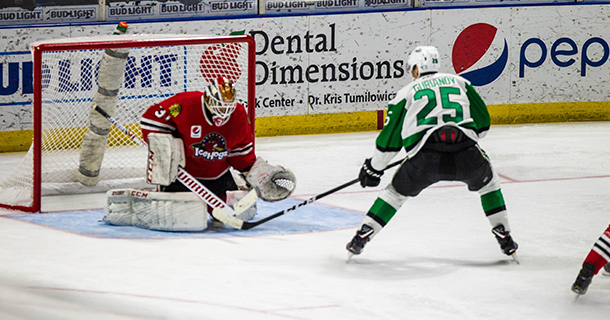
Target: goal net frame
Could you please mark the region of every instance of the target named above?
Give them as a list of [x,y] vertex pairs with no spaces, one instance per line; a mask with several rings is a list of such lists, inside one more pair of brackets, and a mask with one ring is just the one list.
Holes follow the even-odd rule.
[[[30,45],[33,59],[33,86],[34,90],[32,106],[33,116],[33,139],[31,148],[32,154],[32,196],[30,205],[0,203],[0,208],[5,208],[33,213],[41,211],[42,186],[42,155],[43,105],[42,101],[43,97],[43,54],[49,52],[57,52],[81,50],[94,50],[177,46],[184,47],[194,45],[234,44],[243,43],[247,44],[247,67],[241,71],[247,75],[247,91],[245,104],[254,135],[255,117],[255,88],[256,46],[253,38],[249,35],[211,36],[189,35],[122,35],[120,36],[100,36],[62,39],[36,42]],[[203,87],[196,90],[203,91]],[[146,171],[142,171],[143,178]]]

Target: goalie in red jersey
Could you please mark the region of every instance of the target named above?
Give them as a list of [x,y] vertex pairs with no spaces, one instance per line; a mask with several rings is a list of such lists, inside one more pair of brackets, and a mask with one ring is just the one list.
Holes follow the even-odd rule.
[[[247,192],[238,190],[238,186],[230,170],[231,166],[244,178],[247,188],[259,187],[262,200],[277,201],[288,197],[294,189],[295,178],[291,171],[280,166],[268,164],[265,160],[255,155],[253,131],[244,106],[236,100],[236,94],[233,82],[226,78],[219,77],[202,91],[192,91],[179,93],[148,108],[144,113],[141,120],[141,128],[144,139],[148,142],[149,151],[147,183],[158,185],[158,193],[153,193],[152,197],[158,196],[163,199],[163,206],[156,202],[149,205],[145,204],[143,209],[135,210],[135,203],[130,210],[136,216],[144,211],[153,213],[153,217],[138,218],[137,220],[164,220],[160,224],[155,222],[150,226],[138,226],[151,229],[168,230],[199,230],[207,228],[207,215],[202,207],[207,206],[193,194],[183,192],[190,190],[177,180],[178,167],[181,167],[229,205],[234,203]],[[251,220],[256,212],[256,206],[238,215],[241,220]],[[293,181],[292,188],[288,189],[273,182],[277,179]],[[130,218],[119,216],[118,220]],[[221,222],[213,220],[215,226]],[[169,215],[177,217],[164,218]],[[175,195],[175,202],[171,199]]]

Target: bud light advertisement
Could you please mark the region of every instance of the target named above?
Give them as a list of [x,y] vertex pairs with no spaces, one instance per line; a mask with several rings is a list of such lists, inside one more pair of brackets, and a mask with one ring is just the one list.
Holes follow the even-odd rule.
[[84,0],[80,1],[72,0],[0,0],[0,26],[7,25],[42,24],[43,23],[48,24],[72,22],[93,22],[98,21],[98,9],[99,5],[98,0]]
[[254,0],[208,0],[204,1],[194,0],[134,1],[126,0],[109,0],[106,12],[106,21],[112,21],[158,19],[189,17],[224,16],[248,16],[257,15],[258,11],[258,1]]
[[353,12],[363,11],[386,10],[406,8],[412,8],[411,0],[266,0],[263,10],[266,15],[274,15],[295,13],[298,14],[324,13]]

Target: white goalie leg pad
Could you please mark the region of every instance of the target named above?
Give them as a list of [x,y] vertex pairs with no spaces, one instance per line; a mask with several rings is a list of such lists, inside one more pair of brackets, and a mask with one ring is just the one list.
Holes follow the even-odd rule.
[[130,195],[132,189],[114,189],[108,191],[106,194],[107,199],[105,209],[105,214],[102,220],[109,224],[120,226],[133,226],[132,219],[133,218],[132,201]]
[[[237,190],[235,191],[226,191],[227,199],[227,205],[231,206],[231,207],[250,192],[246,190]],[[236,215],[237,218],[241,220],[246,221],[250,220],[254,218],[257,212],[257,206],[255,202],[254,205],[250,207],[244,211]]]
[[287,198],[294,190],[296,186],[296,177],[291,171],[281,166],[271,165],[259,156],[247,175],[246,179],[251,186],[259,188],[261,198],[266,201],[278,201]]
[[133,210],[134,212],[133,225],[137,227],[155,230],[166,231],[199,231],[207,228],[207,205],[194,194],[189,192],[169,193],[171,192],[151,192],[148,197],[133,197]]
[[77,180],[83,184],[89,186],[93,186],[97,184],[99,180],[99,175],[105,151],[108,135],[106,134],[98,134],[90,128],[86,131],[82,144],[79,159],[79,167],[75,174]]
[[89,127],[83,140],[80,153],[79,168],[76,174],[76,179],[85,185],[92,186],[97,184],[105,150],[108,133],[111,125],[109,121],[98,112],[94,110],[96,106],[101,108],[113,117],[117,105],[119,89],[123,81],[129,49],[106,49],[101,58],[97,80],[98,87],[93,99],[91,109],[89,116]]
[[148,183],[165,186],[169,185],[176,180],[179,166],[185,167],[185,154],[183,141],[179,138],[175,138],[169,134],[151,133],[148,137],[149,154],[148,161],[148,170],[147,179]]
[[115,189],[107,192],[107,204],[103,221],[115,225],[129,225],[147,229],[165,231],[200,231],[207,228],[207,205],[194,194],[189,192],[156,192],[133,189]]

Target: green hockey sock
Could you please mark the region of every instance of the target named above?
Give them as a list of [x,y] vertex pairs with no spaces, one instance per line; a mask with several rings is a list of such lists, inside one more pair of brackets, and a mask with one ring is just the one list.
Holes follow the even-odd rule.
[[377,221],[384,226],[396,214],[397,210],[389,204],[380,198],[378,197],[370,209],[368,215],[373,215],[378,218]]
[[487,217],[493,214],[501,211],[506,210],[505,202],[504,201],[503,196],[500,189],[496,190],[481,196],[481,200],[482,206]]

